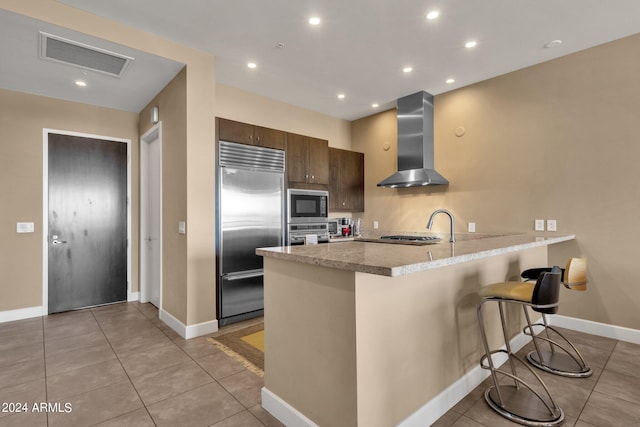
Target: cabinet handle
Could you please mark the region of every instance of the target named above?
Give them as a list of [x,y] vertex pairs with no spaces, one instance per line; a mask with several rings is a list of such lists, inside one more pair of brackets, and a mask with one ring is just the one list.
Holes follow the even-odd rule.
[[257,136],[256,139],[258,141],[260,141],[260,136]]
[[342,202],[342,204],[344,207],[346,203],[344,202]]
[[305,175],[305,179],[306,177],[308,180],[309,176],[310,175]]
[[312,175],[311,178],[314,179],[316,177]]

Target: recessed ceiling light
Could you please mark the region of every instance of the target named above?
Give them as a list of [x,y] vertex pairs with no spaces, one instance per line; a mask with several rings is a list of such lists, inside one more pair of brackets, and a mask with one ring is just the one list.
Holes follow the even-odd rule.
[[75,83],[77,86],[82,87],[86,87],[87,85],[87,83],[85,81],[81,80],[76,80]]
[[312,17],[308,19],[309,24],[316,26],[314,25],[319,25],[321,21],[319,17]]
[[413,71],[413,68],[408,66],[409,67],[404,67],[403,70],[404,73],[409,73]]
[[446,81],[447,84],[451,84],[455,82],[455,79],[451,78],[448,78]]
[[562,40],[557,39],[548,42],[543,46],[546,48],[551,48],[556,47],[562,44]]
[[473,40],[465,43],[465,47],[468,48],[472,48],[476,46],[477,44],[478,43],[474,40]]
[[345,98],[345,94],[341,93],[337,95],[338,99],[343,99]]
[[434,10],[427,13],[426,18],[429,20],[433,20],[439,17],[439,11],[435,10]]
[[248,68],[255,69],[257,66],[257,64],[253,62],[248,62],[247,65]]
[[375,103],[374,102],[371,106],[373,107],[371,108],[378,108],[379,106],[379,104]]

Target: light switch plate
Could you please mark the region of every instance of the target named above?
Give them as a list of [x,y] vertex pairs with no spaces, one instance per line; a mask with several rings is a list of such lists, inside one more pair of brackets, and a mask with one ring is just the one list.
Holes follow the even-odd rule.
[[547,220],[547,231],[553,232],[557,231],[557,227],[556,220]]
[[536,219],[535,221],[535,225],[534,227],[535,231],[545,231],[544,220],[540,219]]
[[476,230],[476,224],[473,222],[469,222],[468,225],[468,232],[471,233],[475,232]]
[[34,231],[34,223],[32,222],[18,222],[16,225],[16,232],[19,233],[33,233]]
[[181,234],[186,234],[186,225],[185,221],[179,221],[178,226],[178,233]]
[[378,229],[379,225],[378,221],[373,221],[373,227],[374,229]]

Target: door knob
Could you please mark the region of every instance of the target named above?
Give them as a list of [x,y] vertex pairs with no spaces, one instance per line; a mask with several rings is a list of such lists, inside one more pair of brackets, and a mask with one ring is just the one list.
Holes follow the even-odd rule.
[[67,243],[67,241],[63,240],[59,240],[57,235],[53,235],[52,238],[52,245],[56,246],[58,245]]

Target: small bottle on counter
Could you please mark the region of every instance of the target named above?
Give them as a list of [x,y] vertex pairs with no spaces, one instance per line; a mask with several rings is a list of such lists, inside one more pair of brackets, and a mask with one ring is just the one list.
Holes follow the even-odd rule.
[[361,220],[362,219],[358,218],[353,222],[352,230],[352,234],[356,237],[360,237],[361,235]]

